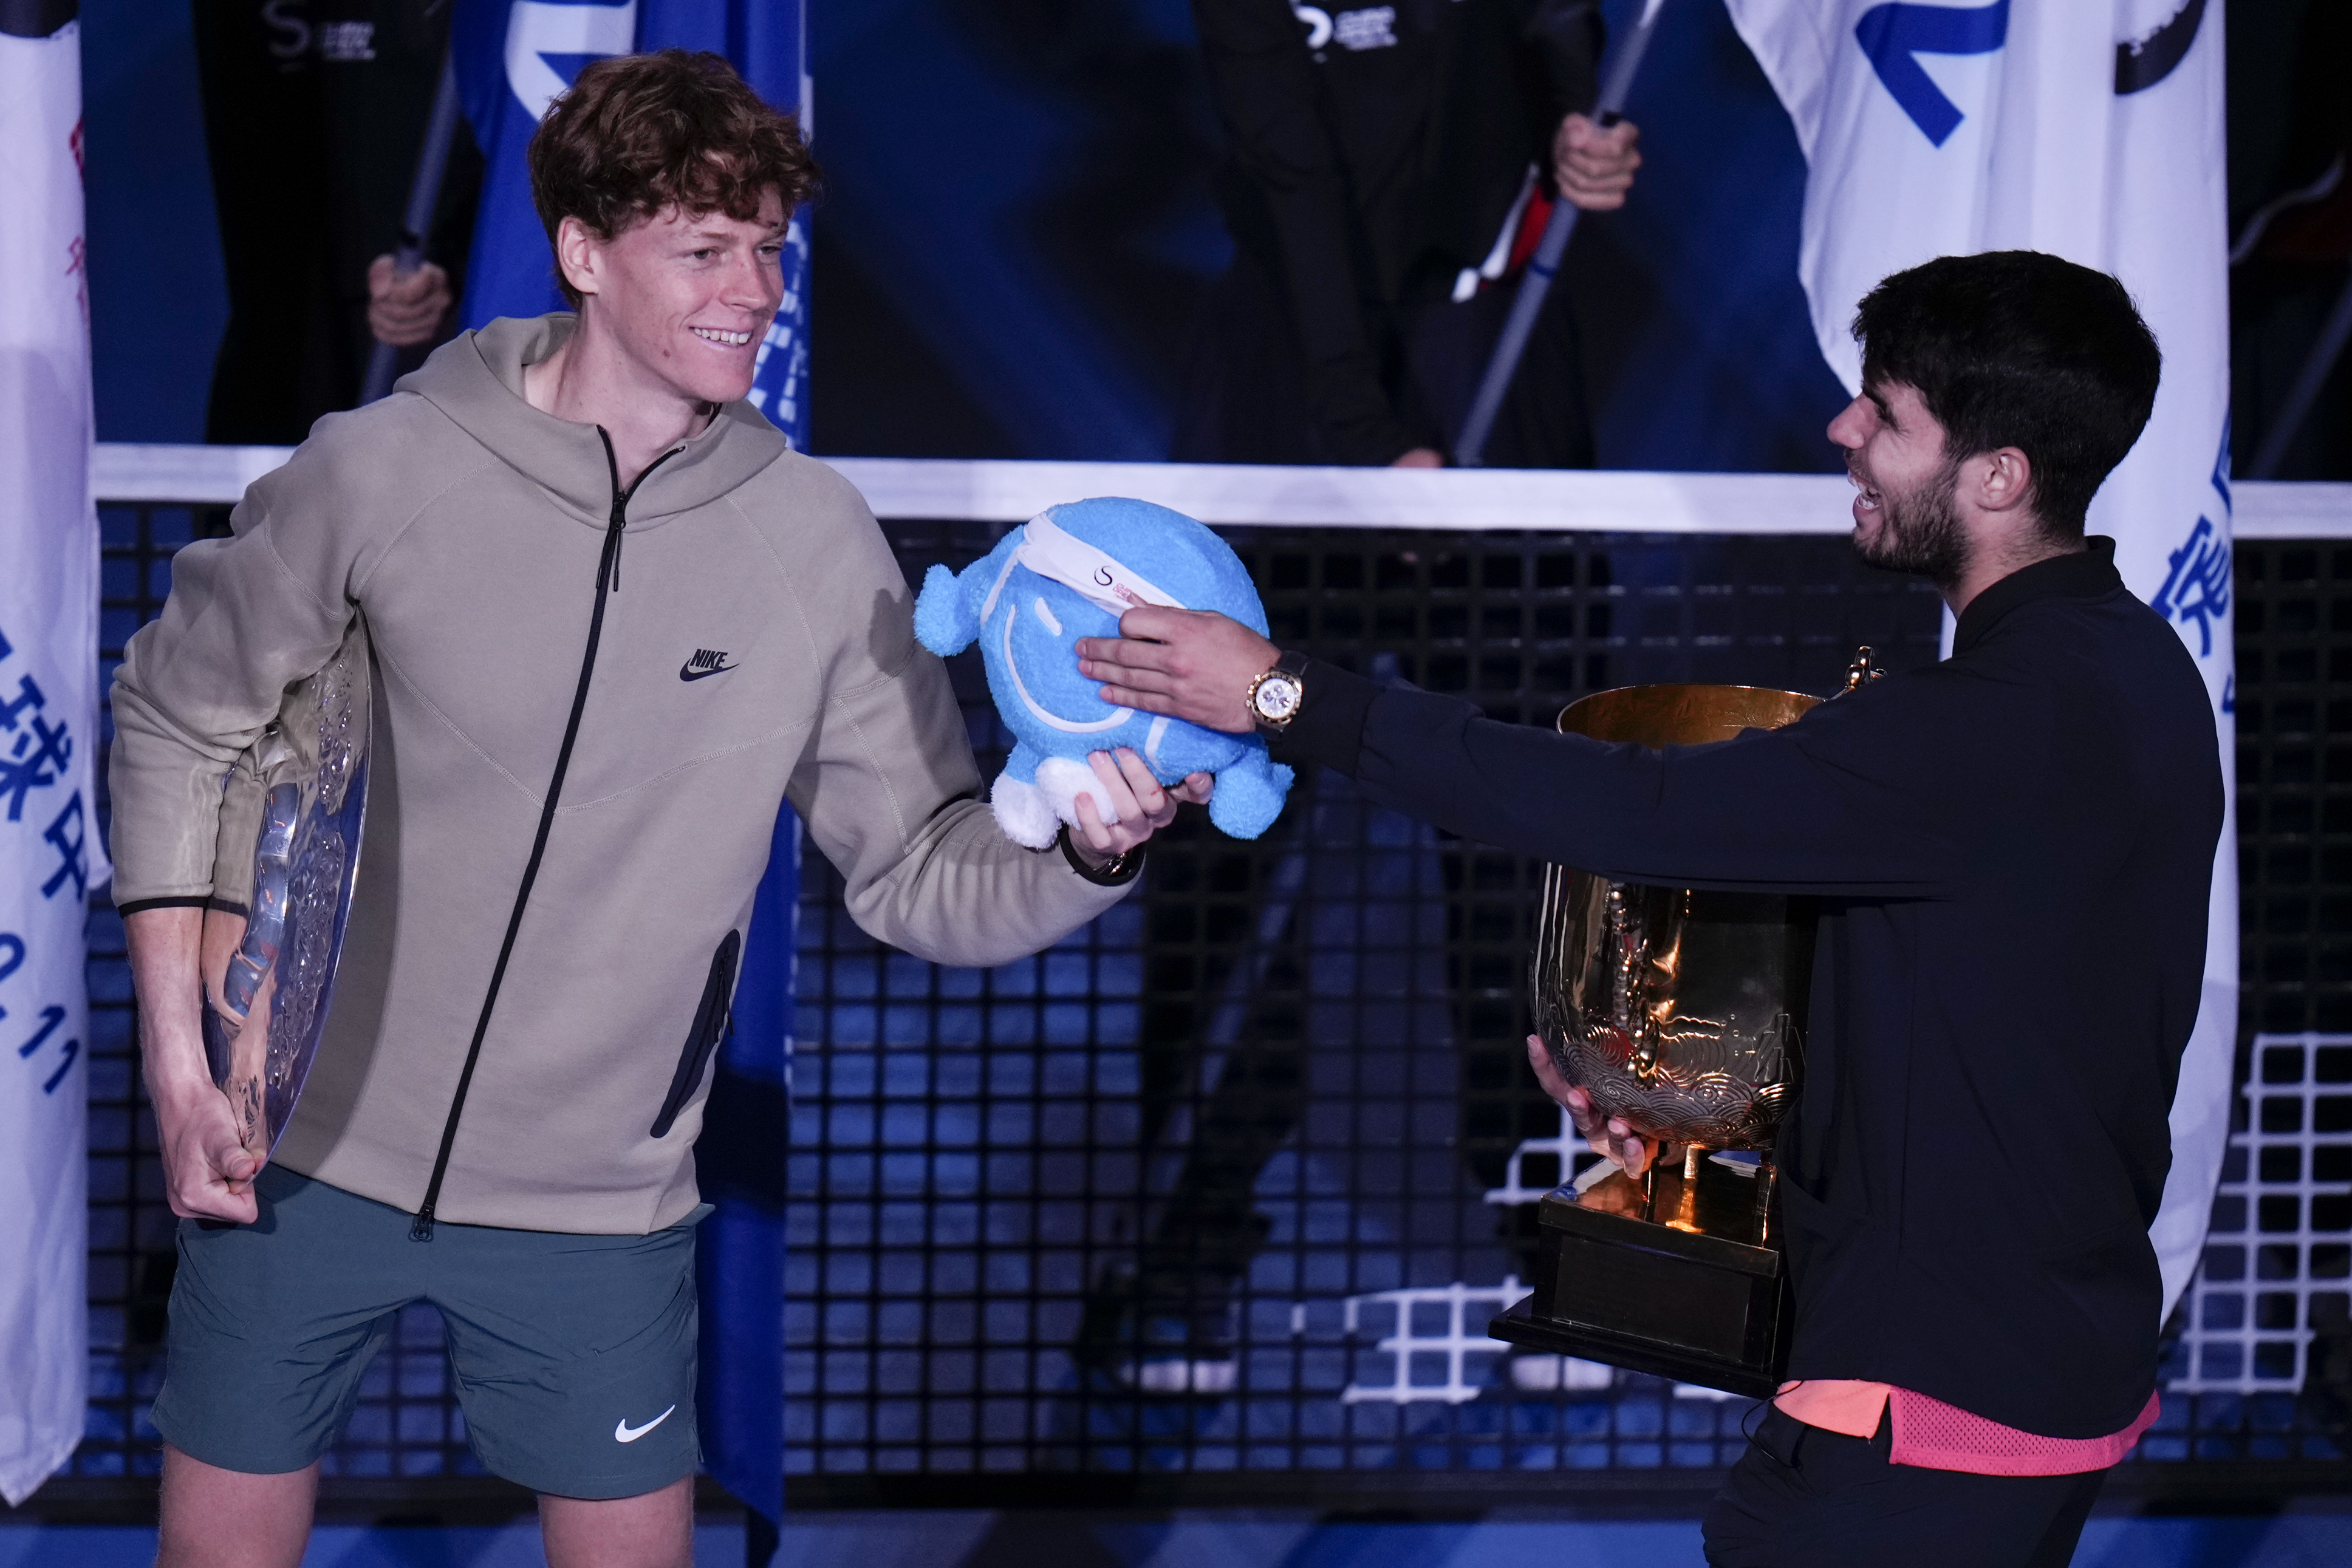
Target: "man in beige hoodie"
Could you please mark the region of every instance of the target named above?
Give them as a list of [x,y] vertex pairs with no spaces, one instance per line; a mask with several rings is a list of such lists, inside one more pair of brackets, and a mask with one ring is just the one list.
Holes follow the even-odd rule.
[[[164,613],[132,640],[114,688],[113,850],[171,1202],[184,1221],[158,1427],[166,1439],[161,1562],[294,1565],[307,1538],[318,1469],[400,1307],[429,1299],[446,1321],[471,1441],[490,1469],[539,1490],[550,1561],[559,1566],[688,1563],[695,1443],[691,1147],[775,813],[788,798],[846,882],[849,913],[873,936],[934,962],[992,966],[1052,944],[1122,897],[1144,841],[1209,780],[1162,789],[1131,753],[1093,758],[1115,810],[1040,854],[1007,842],[988,811],[943,665],[912,642],[907,584],[860,497],[741,401],[780,296],[783,227],[814,176],[798,131],[713,57],[668,53],[592,64],[543,122],[530,152],[535,193],[575,315],[498,322],[452,341],[382,403],[323,420],[287,466],[250,488],[227,538],[183,550]],[[276,715],[283,690],[326,664],[357,619],[372,650],[376,714],[365,845],[332,1011],[303,1096],[267,1166],[243,1145],[201,1044],[198,936],[212,884],[221,776]]]

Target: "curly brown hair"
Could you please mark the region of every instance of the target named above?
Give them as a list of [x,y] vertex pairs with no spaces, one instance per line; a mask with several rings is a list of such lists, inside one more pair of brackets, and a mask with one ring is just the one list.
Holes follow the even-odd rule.
[[[572,215],[606,239],[673,206],[689,214],[722,211],[740,220],[755,220],[765,192],[776,189],[788,214],[815,192],[819,175],[795,119],[761,100],[720,55],[674,49],[595,60],[581,71],[571,89],[555,99],[531,140],[527,153],[535,204],[552,245],[562,218]],[[557,266],[557,283],[575,310],[582,299]]]

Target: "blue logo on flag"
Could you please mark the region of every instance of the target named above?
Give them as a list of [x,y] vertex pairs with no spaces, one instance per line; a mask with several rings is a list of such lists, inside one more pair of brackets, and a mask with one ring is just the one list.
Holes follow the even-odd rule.
[[1862,15],[1855,27],[1856,39],[1886,89],[1934,145],[1942,146],[1965,117],[1929,77],[1916,58],[1919,54],[1971,55],[1995,52],[2004,46],[2011,0],[1997,0],[1991,5],[1967,9],[1908,3],[1877,5]]
[[2194,620],[2200,633],[2200,658],[2210,655],[2212,650],[2211,621],[2226,617],[2229,611],[2231,578],[2231,553],[2228,543],[2220,538],[2209,517],[2200,517],[2181,546],[2168,555],[2169,572],[2150,607],[2168,619],[2177,618],[2184,626]]
[[[2186,625],[2194,621],[2200,633],[2200,658],[2210,656],[2213,648],[2212,622],[2227,618],[2230,610],[2232,578],[2232,550],[2210,518],[2201,515],[2180,547],[2168,554],[2168,575],[2150,604],[2159,614]],[[2229,485],[2230,421],[2225,417],[2219,455],[2210,481],[2220,497],[2225,520],[2231,516],[2231,501]],[[2227,705],[2232,693],[2224,693]]]
[[[47,721],[47,697],[31,674],[21,674],[13,697],[0,696],[0,800],[5,801],[5,821],[19,823],[31,793],[64,783],[75,750],[67,723]],[[69,787],[67,803],[49,822],[42,837],[62,858],[58,868],[41,886],[44,897],[54,897],[70,878],[77,901],[87,895],[88,859],[80,789]],[[41,1006],[38,1024],[16,1050],[20,1060],[29,1061],[49,1044],[68,1016],[63,1005]],[[0,981],[5,981],[26,963],[29,948],[23,936],[0,931]],[[71,1037],[55,1046],[60,1059],[43,1082],[44,1093],[54,1094],[79,1056],[82,1042]],[[4,631],[0,631],[0,663],[16,652]],[[10,1009],[0,1004],[0,1022],[9,1019]]]
[[[65,1007],[52,1004],[40,1008],[38,1028],[16,1049],[20,1060],[28,1061],[46,1046],[68,1017]],[[0,932],[0,982],[8,979],[26,961],[28,950],[26,942],[16,934]],[[79,1055],[82,1044],[78,1038],[69,1038],[58,1046],[60,1061],[43,1083],[44,1093],[54,1094]],[[0,1005],[0,1021],[8,1019],[8,1009]]]

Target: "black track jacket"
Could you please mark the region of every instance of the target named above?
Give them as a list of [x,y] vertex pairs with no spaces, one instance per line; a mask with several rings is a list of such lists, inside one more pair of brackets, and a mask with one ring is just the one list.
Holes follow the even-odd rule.
[[1308,664],[1304,709],[1273,753],[1350,773],[1371,799],[1475,839],[1633,882],[1820,895],[1821,918],[1804,1083],[1780,1154],[1797,1316],[1790,1376],[1885,1381],[2036,1435],[2083,1439],[2117,1432],[2137,1416],[2154,1385],[2161,1284],[2147,1233],[2169,1166],[2168,1112],[2200,996],[2210,872],[2224,810],[2217,733],[2194,663],[2168,625],[2126,590],[2106,539],[2089,550],[2028,566],[1979,595],[1959,621],[1953,658],[1814,708],[1795,725],[1710,746],[1652,750],[1485,720],[1471,705]]

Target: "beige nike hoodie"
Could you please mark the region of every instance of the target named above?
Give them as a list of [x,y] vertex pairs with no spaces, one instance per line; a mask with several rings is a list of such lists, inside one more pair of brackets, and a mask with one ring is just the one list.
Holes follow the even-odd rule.
[[[584,1233],[639,1234],[677,1222],[698,1201],[692,1157],[709,1069],[779,805],[788,797],[846,883],[848,913],[877,939],[944,965],[992,966],[1047,946],[1122,896],[1005,839],[990,815],[944,665],[912,640],[908,587],[856,489],[738,402],[618,496],[601,432],[535,411],[521,398],[521,370],[551,353],[576,323],[562,313],[461,334],[378,404],[321,420],[286,466],[252,485],[232,518],[234,537],[183,549],[163,613],[131,640],[113,686],[112,850],[121,906],[199,901],[210,894],[222,776],[278,711],[284,688],[324,664],[356,615],[370,633],[376,688],[371,784],[357,892],[324,1040],[276,1160],[366,1197],[450,1222]],[[543,820],[546,842],[502,977],[492,978]],[[462,1097],[459,1080],[478,1026],[482,1043]],[[577,726],[554,801],[559,754]]]

